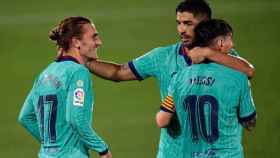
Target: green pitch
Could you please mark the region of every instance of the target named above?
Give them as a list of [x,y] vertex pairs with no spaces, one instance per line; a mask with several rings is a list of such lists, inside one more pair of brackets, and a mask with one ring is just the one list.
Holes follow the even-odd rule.
[[[76,1],[72,0],[54,1],[39,1],[31,0],[27,1],[11,0],[1,2],[0,9],[0,70],[1,74],[0,85],[1,89],[0,94],[1,98],[0,113],[1,126],[0,131],[0,157],[19,158],[36,157],[39,146],[17,122],[17,117],[22,104],[31,86],[36,75],[52,61],[56,54],[55,46],[47,39],[48,31],[60,20],[66,16],[77,15],[87,16],[93,19],[103,41],[103,45],[99,51],[99,57],[123,63],[144,53],[155,47],[175,43],[178,39],[175,20],[175,8],[179,0],[140,0],[124,0],[112,1],[96,0]],[[279,83],[280,77],[279,73],[280,63],[279,42],[280,30],[280,2],[276,0],[252,0],[248,1],[242,0],[229,1],[219,0],[210,0],[214,13],[214,17],[223,18],[230,22],[234,29],[234,35],[235,45],[241,56],[246,58],[256,66],[256,73],[252,83],[252,87],[258,115],[257,126],[253,133],[245,133],[244,140],[244,148],[246,157],[258,158],[277,157],[280,144],[280,128],[279,124],[280,118]],[[114,158],[153,158],[156,154],[159,137],[159,132],[154,121],[155,115],[160,106],[159,89],[152,78],[141,82],[136,81],[123,83],[118,83],[102,80],[94,76],[94,89],[96,94],[95,117],[95,128],[110,146]]]

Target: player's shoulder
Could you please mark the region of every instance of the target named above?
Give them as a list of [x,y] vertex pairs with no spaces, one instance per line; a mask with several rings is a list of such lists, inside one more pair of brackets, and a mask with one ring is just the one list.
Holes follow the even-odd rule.
[[190,72],[191,73],[195,72],[193,71],[193,67],[191,66],[187,66],[179,70],[177,70],[173,75],[172,73],[172,77],[171,79],[177,82],[178,81],[183,80],[181,79],[185,79],[190,76],[191,76]]
[[177,52],[180,46],[180,43],[176,43],[171,45],[161,46],[157,47],[151,50],[150,53],[159,54],[157,55],[161,55],[176,54],[173,52]]
[[75,74],[85,76],[89,76],[90,74],[89,70],[83,65],[72,61],[65,61],[63,62],[57,62],[56,65],[57,63],[56,67],[60,67],[58,69],[65,75],[70,77],[71,76]]
[[88,69],[83,65],[81,64],[77,64],[76,62],[76,64],[73,68],[73,70],[72,70],[75,75],[75,73],[85,75],[87,76],[91,74],[90,73]]
[[211,63],[208,65],[211,69],[212,66],[213,69],[217,69],[218,73],[219,72],[218,74],[229,80],[232,79],[238,82],[243,81],[247,81],[248,79],[248,77],[243,73],[239,71],[229,67],[227,67],[223,65],[215,63]]

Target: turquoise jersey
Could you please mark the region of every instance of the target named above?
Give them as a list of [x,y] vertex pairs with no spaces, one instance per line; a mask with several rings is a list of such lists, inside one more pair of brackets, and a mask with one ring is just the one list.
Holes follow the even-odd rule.
[[[187,66],[191,66],[191,60],[182,51],[181,46],[181,42],[170,46],[156,48],[145,54],[139,57],[128,63],[129,67],[138,79],[138,80],[142,80],[149,77],[155,77],[160,88],[160,97],[162,101],[167,95],[167,90],[172,76],[178,71]],[[174,131],[174,129],[181,129],[179,128],[172,128],[173,126],[172,124],[167,128],[162,128],[161,130],[157,158],[171,158],[176,157],[179,151],[180,145],[179,141],[180,139],[178,134],[181,131]],[[231,50],[231,54],[236,56],[238,54],[235,50]]]
[[242,128],[241,123],[256,118],[256,113],[247,76],[239,72],[215,63],[209,63],[207,64],[200,64],[187,67],[179,72],[172,78],[168,92],[169,100],[174,101],[176,110],[182,130],[182,146],[180,154],[175,158],[243,158],[243,149],[241,144],[242,132]]
[[97,152],[100,154],[104,154],[108,152],[108,147],[105,143],[95,132],[92,127],[93,107],[94,101],[92,87],[91,76],[87,68],[80,64],[73,57],[60,57],[57,61],[50,64],[38,77],[35,82],[31,91],[26,99],[19,116],[19,120],[21,123],[41,144],[39,155],[40,158],[85,158],[89,157],[89,149]]

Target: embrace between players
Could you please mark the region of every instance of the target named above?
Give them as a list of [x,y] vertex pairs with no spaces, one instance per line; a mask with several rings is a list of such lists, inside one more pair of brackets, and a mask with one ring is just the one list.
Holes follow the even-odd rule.
[[240,158],[244,157],[241,141],[243,127],[250,130],[256,125],[256,113],[248,79],[253,77],[254,69],[252,65],[240,57],[233,47],[233,30],[227,22],[217,19],[211,19],[211,8],[204,0],[186,0],[179,3],[176,9],[176,16],[177,28],[181,41],[172,45],[156,48],[145,54],[125,64],[120,64],[99,60],[97,54],[97,49],[102,43],[95,25],[90,19],[83,17],[68,17],[61,21],[49,34],[49,38],[55,42],[58,47],[59,57],[40,73],[34,83],[32,88],[25,101],[19,116],[19,121],[41,144],[39,158],[89,158],[89,149],[98,152],[102,158],[110,158],[112,155],[107,144],[97,135],[92,127],[92,113],[94,102],[91,77],[91,72],[105,79],[116,81],[141,80],[150,77],[155,77],[160,84],[160,95],[162,102],[160,109],[156,116],[156,123],[161,129],[157,158],[194,158],[199,157],[208,158]]

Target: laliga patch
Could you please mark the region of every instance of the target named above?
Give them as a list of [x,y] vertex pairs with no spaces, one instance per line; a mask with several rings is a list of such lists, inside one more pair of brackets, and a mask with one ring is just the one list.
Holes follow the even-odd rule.
[[83,89],[82,88],[78,88],[74,90],[74,92],[73,96],[74,94],[73,99],[73,105],[80,106],[82,107],[84,104],[84,100],[85,94]]

